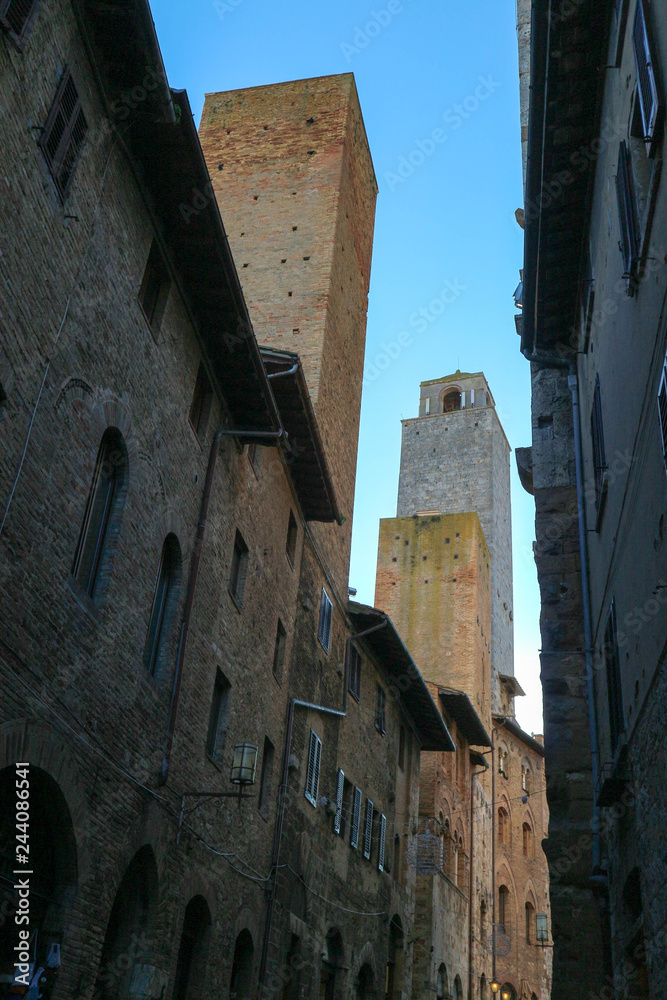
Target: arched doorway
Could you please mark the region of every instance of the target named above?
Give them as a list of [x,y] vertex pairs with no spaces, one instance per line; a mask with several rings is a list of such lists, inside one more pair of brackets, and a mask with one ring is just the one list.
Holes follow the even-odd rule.
[[517,1000],[517,995],[516,991],[514,987],[511,983],[507,982],[502,985],[500,993],[502,1000]]
[[399,915],[395,915],[390,923],[387,960],[385,994],[386,1000],[398,1000],[401,995],[403,984],[403,953],[404,935],[401,921]]
[[211,917],[208,905],[202,896],[195,896],[186,907],[176,970],[173,1000],[194,1000],[202,995],[205,983],[206,965],[211,922]]
[[117,891],[107,926],[97,979],[95,995],[104,1000],[118,1000],[119,996],[129,995],[133,976],[137,965],[147,964],[154,938],[158,895],[158,873],[154,855],[150,846],[146,845],[137,852],[127,868]]
[[245,929],[240,932],[236,940],[230,983],[230,989],[229,994],[230,1000],[249,1000],[252,991],[254,946],[251,933]]
[[344,965],[344,948],[341,933],[333,927],[327,933],[322,955],[320,978],[320,1000],[333,1000],[335,994],[336,980],[337,975]]
[[375,995],[374,982],[374,975],[370,964],[366,963],[360,969],[358,977],[356,993],[356,1000],[373,1000]]
[[[29,845],[29,888],[30,931],[37,934],[30,939],[30,955],[36,957],[38,967],[44,964],[53,944],[60,946],[67,923],[67,912],[77,890],[77,851],[72,819],[63,793],[57,782],[46,772],[34,766],[24,769],[15,765],[0,770],[0,897],[4,919],[0,920],[0,975],[14,975],[14,947],[17,943],[15,916],[21,905],[18,893],[13,887],[22,877],[15,874],[17,849],[22,843],[16,836],[24,836],[22,817],[28,825],[24,831],[30,838],[24,842]],[[17,809],[17,794],[23,781],[29,782],[28,808],[25,813]],[[51,971],[47,989],[51,989],[58,971]]]
[[463,993],[462,982],[460,976],[456,975],[454,982],[453,995],[453,1000],[463,1000]]
[[449,986],[447,969],[445,963],[441,963],[438,970],[436,984],[436,994],[437,1000],[444,1000],[449,997]]

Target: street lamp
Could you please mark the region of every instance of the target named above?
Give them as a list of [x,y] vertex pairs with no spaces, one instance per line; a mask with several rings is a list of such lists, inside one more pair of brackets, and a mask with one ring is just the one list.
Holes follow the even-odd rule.
[[501,989],[501,984],[495,979],[493,979],[490,984],[490,987],[493,994],[495,997]]
[[512,994],[510,990],[506,988],[502,990],[501,996],[502,1000],[512,1000]]
[[243,743],[235,745],[234,750],[233,764],[231,770],[231,783],[241,786],[238,794],[241,795],[244,787],[248,785],[254,784],[256,769],[258,748],[255,744]]

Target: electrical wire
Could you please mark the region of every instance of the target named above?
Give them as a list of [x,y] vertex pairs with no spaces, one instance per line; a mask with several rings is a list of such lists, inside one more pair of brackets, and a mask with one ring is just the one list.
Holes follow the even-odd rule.
[[361,911],[345,907],[338,903],[322,895],[306,883],[304,879],[288,865],[280,867],[286,867],[296,879],[302,883],[307,890],[325,902],[345,912],[361,916],[386,916],[386,911]]

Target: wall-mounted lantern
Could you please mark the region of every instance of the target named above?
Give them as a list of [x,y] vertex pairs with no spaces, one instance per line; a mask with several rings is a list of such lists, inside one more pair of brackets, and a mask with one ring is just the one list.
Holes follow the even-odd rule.
[[239,796],[241,796],[244,788],[249,785],[254,784],[257,764],[258,746],[247,743],[235,744],[233,762],[231,770],[231,782],[240,786]]

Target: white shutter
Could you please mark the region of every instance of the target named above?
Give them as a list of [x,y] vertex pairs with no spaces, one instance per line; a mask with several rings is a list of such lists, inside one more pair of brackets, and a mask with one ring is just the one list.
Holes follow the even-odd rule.
[[667,468],[667,359],[666,357],[659,389],[658,398],[658,406],[660,427],[663,451],[663,455],[666,468]]
[[338,769],[338,773],[336,799],[336,811],[334,819],[334,832],[336,835],[340,835],[341,829],[341,824],[343,805],[344,779],[344,773],[342,769]]
[[367,799],[366,808],[363,855],[365,859],[370,859],[371,855],[372,841],[373,805],[372,800]]
[[310,801],[313,806],[317,807],[317,798],[319,783],[319,779],[321,752],[321,741],[317,735],[311,729],[308,757],[306,780],[305,797]]
[[655,132],[659,108],[659,99],[655,66],[648,34],[648,30],[644,0],[638,0],[633,31],[633,45],[637,75],[638,93],[645,142],[650,147],[655,137]]
[[380,819],[379,834],[378,866],[379,871],[384,871],[385,851],[386,827],[386,819],[385,815],[381,815]]
[[357,848],[359,839],[360,821],[361,806],[362,794],[360,788],[354,787],[353,805],[350,844],[352,848]]

